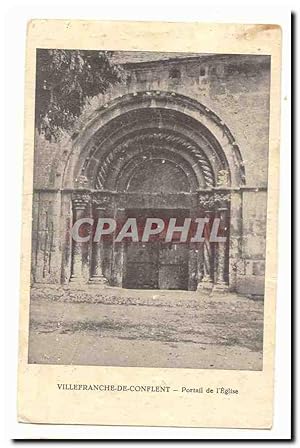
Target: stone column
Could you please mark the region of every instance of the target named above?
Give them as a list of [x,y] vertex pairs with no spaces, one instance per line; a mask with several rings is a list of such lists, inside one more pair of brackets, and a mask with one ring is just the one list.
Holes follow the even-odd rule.
[[[209,241],[210,235],[209,228],[208,230],[208,225],[205,225],[204,230],[204,240],[202,248],[203,256],[202,258],[203,262],[202,277],[201,275],[199,281],[198,285],[197,290],[207,289],[211,290],[213,286],[212,275],[211,276],[212,268],[212,259],[211,246]],[[211,214],[210,210],[205,210],[204,217],[210,219]]]
[[220,220],[219,232],[219,236],[226,236],[226,242],[218,242],[217,244],[216,271],[216,275],[214,289],[222,291],[228,289],[228,285],[225,279],[226,267],[227,260],[226,257],[226,250],[228,242],[228,230],[227,225],[228,227],[227,219],[228,209],[225,207],[219,208],[217,214]]
[[[72,252],[71,275],[70,282],[76,282],[80,283],[87,280],[84,275],[83,256],[83,251],[84,245],[89,243],[83,243],[73,240],[72,245]],[[72,202],[73,208],[73,225],[78,219],[85,218],[89,215],[88,207],[90,200],[89,195],[83,194],[74,197]]]
[[[91,283],[103,284],[108,284],[108,281],[103,274],[102,265],[102,255],[103,243],[100,238],[100,242],[93,242],[92,249],[92,272],[90,280]],[[94,218],[97,220],[105,216],[106,208],[99,206],[95,206],[95,214]]]
[[[123,242],[117,242],[113,241],[113,257],[112,270],[113,286],[123,287],[123,281],[125,265],[125,248]],[[126,218],[126,213],[124,208],[118,207],[116,210],[115,217],[117,224],[117,229],[121,227],[124,223]],[[115,241],[115,236],[114,239]]]
[[241,254],[242,252],[241,246],[242,238],[242,191],[231,191],[230,206],[230,233],[229,256],[229,289],[235,291],[237,287],[238,277],[239,274],[243,273],[243,267]]
[[[188,290],[193,290],[197,289],[199,278],[200,280],[201,273],[200,269],[201,263],[199,256],[201,250],[202,242],[189,242],[188,269]],[[190,213],[190,217],[192,218],[192,222],[199,217],[197,214],[197,210],[192,209]]]

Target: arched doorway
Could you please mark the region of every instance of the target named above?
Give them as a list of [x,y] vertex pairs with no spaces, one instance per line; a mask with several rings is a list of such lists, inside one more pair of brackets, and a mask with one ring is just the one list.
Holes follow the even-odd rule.
[[[231,220],[231,205],[235,187],[239,187],[245,183],[245,175],[239,150],[228,128],[214,113],[195,101],[185,97],[162,92],[142,92],[135,95],[128,95],[108,104],[75,140],[63,177],[64,187],[73,189],[73,219],[86,215],[95,217],[110,216],[121,222],[128,216],[145,217],[159,214],[167,220],[172,214],[180,220],[185,217],[218,216],[223,226],[228,228],[231,239],[238,238],[238,232]],[[168,246],[153,245],[151,249],[140,244],[134,245],[107,243],[73,243],[70,281],[82,280],[132,288],[182,289],[194,290],[203,287],[226,287],[230,282],[230,262],[239,256],[236,245],[229,244],[229,238],[225,244],[211,245],[207,240],[200,246],[179,245],[174,242]],[[238,201],[234,198],[235,213],[233,219],[237,216]]]
[[[169,194],[175,196],[181,193],[189,194],[195,188],[196,180],[185,164],[173,154],[160,147],[153,146],[148,148],[145,152],[126,166],[121,175],[123,189],[130,194],[144,196],[144,204],[143,208],[125,209],[126,217],[134,217],[143,229],[146,218],[160,218],[167,224],[172,217],[176,217],[177,225],[182,224],[182,219],[190,216],[190,202],[185,200],[184,208],[178,208],[172,209],[168,208]],[[181,244],[175,241],[165,243],[163,238],[149,242],[130,242],[124,246],[125,257],[123,269],[123,286],[127,288],[156,289],[188,289],[192,286],[189,282],[189,249],[187,244]],[[149,195],[157,197],[155,208],[149,208],[148,201]]]

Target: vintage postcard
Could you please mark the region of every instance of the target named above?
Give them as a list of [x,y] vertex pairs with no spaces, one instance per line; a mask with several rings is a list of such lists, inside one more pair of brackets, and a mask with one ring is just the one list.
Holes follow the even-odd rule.
[[272,426],[274,336],[275,332],[277,209],[278,203],[281,31],[278,25],[262,25],[35,20],[29,23],[27,42],[22,264],[18,406],[19,421],[29,423],[128,425],[251,428],[268,428]]

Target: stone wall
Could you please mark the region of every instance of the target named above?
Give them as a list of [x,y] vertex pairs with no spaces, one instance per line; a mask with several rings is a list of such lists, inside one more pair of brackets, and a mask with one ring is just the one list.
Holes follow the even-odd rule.
[[148,63],[146,53],[135,63],[130,62],[130,54],[127,53],[125,69],[128,73],[128,79],[124,84],[113,87],[104,95],[100,95],[88,101],[81,116],[77,121],[69,134],[65,133],[58,142],[48,142],[41,135],[36,135],[35,152],[33,222],[33,282],[58,283],[66,280],[69,275],[70,251],[67,231],[68,221],[71,217],[70,202],[70,193],[62,191],[63,168],[71,151],[74,138],[87,127],[99,108],[103,107],[111,101],[128,93],[158,91],[174,92],[195,99],[218,115],[231,131],[239,147],[244,164],[246,176],[246,186],[240,191],[241,211],[241,218],[231,217],[239,223],[241,235],[236,244],[240,244],[241,258],[238,266],[234,267],[237,283],[237,290],[242,293],[263,294],[265,247],[266,208],[267,195],[268,147],[270,60],[268,56],[228,55],[209,55],[174,58],[170,55],[161,60],[152,60]]

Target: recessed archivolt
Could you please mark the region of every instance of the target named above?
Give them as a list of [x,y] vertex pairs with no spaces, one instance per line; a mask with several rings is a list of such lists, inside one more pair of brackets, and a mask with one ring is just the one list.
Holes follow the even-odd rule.
[[[144,148],[138,147],[132,156],[125,159],[121,170],[117,170],[114,180],[117,191],[123,191],[128,190],[131,179],[133,177],[137,174],[138,169],[144,167],[148,167],[150,174],[152,171],[151,165],[153,161],[160,161],[160,163],[170,163],[178,168],[184,175],[189,184],[189,189],[185,191],[196,191],[199,187],[199,183],[205,186],[205,181],[201,172],[197,173],[197,170],[192,168],[192,165],[188,159],[181,153],[176,152],[173,148],[167,148],[165,145],[161,147],[159,146],[146,146]],[[155,177],[155,171],[151,174]]]
[[[129,158],[136,157],[139,152],[145,152],[146,148],[157,148],[158,151],[164,148],[170,148],[169,150],[179,154],[191,164],[191,169],[199,180],[198,188],[201,187],[199,176],[199,169],[202,174],[205,181],[205,186],[210,187],[214,186],[215,182],[213,170],[209,162],[201,150],[194,145],[186,141],[180,136],[165,134],[162,132],[139,134],[129,138],[108,154],[100,163],[100,167],[96,178],[95,189],[105,189],[112,170],[115,170],[116,164],[123,158]],[[122,165],[118,168],[121,173]],[[183,157],[188,155],[189,159]]]
[[201,149],[201,153],[206,160],[210,162],[216,179],[219,170],[229,170],[224,156],[216,141],[212,140],[212,135],[209,140],[204,129],[200,129],[199,123],[196,127],[195,119],[192,123],[180,114],[170,111],[153,109],[151,110],[143,110],[132,112],[129,114],[122,115],[111,122],[108,129],[105,125],[100,134],[95,135],[86,152],[86,158],[77,165],[76,171],[91,181],[90,185],[94,184],[93,180],[97,175],[98,166],[104,161],[106,156],[110,159],[112,151],[129,139],[136,135],[145,135],[163,133],[171,138],[180,138],[186,145]]
[[[219,170],[228,170],[229,186],[239,186],[245,183],[245,175],[244,166],[238,146],[233,136],[228,128],[220,118],[210,110],[196,101],[184,96],[167,92],[140,92],[115,99],[108,104],[97,110],[84,131],[74,138],[73,148],[66,166],[64,177],[64,186],[71,186],[80,175],[88,177],[86,169],[96,153],[99,154],[99,147],[102,151],[101,160],[108,147],[110,153],[119,137],[126,140],[126,133],[133,127],[155,126],[165,130],[169,129],[181,134],[186,138],[190,136],[197,148],[200,141],[206,140],[207,148],[202,147],[214,170],[214,159],[219,160],[222,166]],[[98,156],[96,156],[95,165],[99,162]]]
[[[196,192],[198,183],[196,178],[186,161],[175,158],[162,148],[161,155],[148,154],[144,156],[135,157],[130,160],[119,175],[116,183],[117,191],[123,192],[127,191],[132,192],[159,193],[163,192],[176,193],[181,193]],[[162,176],[161,170],[153,169],[153,164],[160,167],[163,166],[168,168]],[[167,183],[164,181],[167,177]],[[144,185],[145,181],[148,186]],[[174,169],[176,173],[174,177]],[[141,178],[141,171],[143,174]]]

